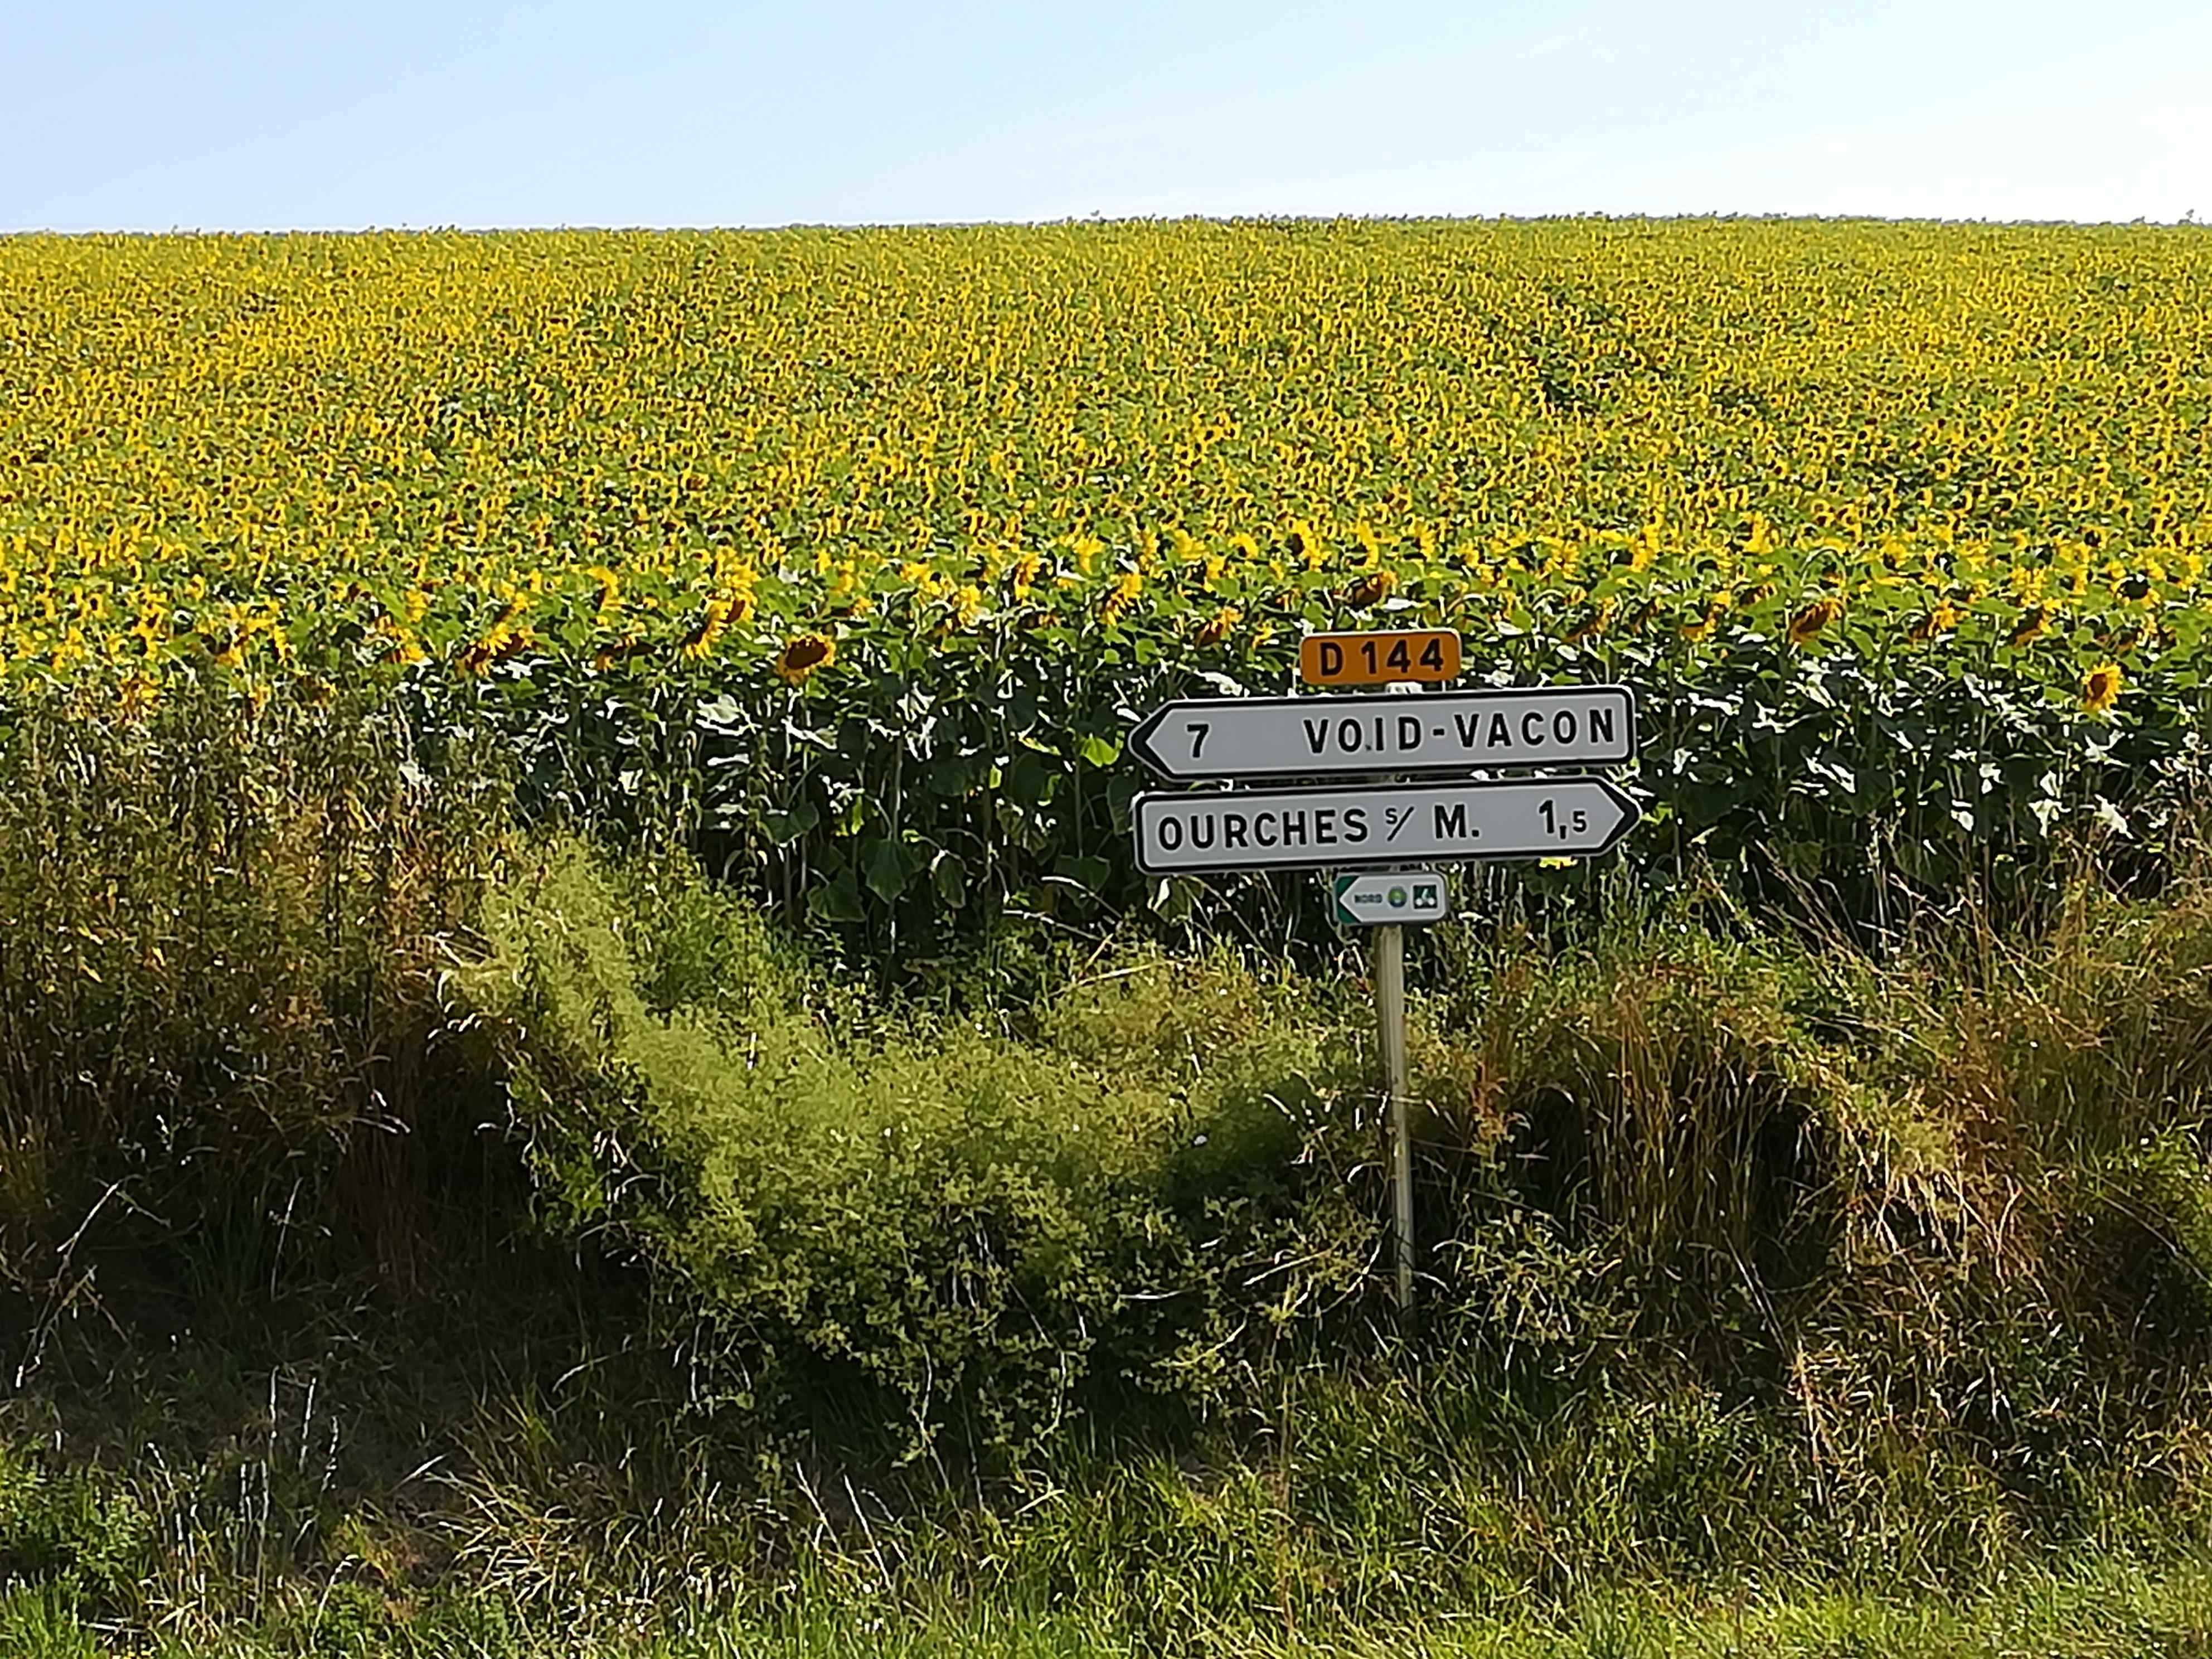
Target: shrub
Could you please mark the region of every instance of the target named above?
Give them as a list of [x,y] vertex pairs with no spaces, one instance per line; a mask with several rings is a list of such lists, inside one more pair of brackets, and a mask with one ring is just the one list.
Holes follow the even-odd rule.
[[1152,1389],[1194,1408],[1218,1403],[1231,1355],[1311,1324],[1327,1287],[1358,1277],[1372,1246],[1362,1207],[1327,1199],[1328,1161],[1299,1161],[1327,1139],[1328,1105],[1351,1085],[1344,1057],[1328,1054],[1310,1009],[1218,958],[1190,965],[1149,956],[1039,1012],[1040,1038],[1025,1043],[948,1017],[845,1012],[845,1033],[817,1017],[747,915],[720,900],[711,966],[691,945],[698,914],[679,908],[657,946],[637,937],[624,895],[666,878],[612,872],[574,843],[552,843],[488,908],[493,956],[466,983],[504,1023],[516,1120],[551,1222],[642,1257],[663,1291],[672,1334],[715,1402],[776,1426],[848,1419],[911,1457],[949,1443],[969,1452],[1029,1448],[1103,1389]]

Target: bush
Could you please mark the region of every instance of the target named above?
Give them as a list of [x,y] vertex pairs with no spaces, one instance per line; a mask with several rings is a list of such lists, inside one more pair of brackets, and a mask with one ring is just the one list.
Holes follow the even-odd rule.
[[1893,1549],[1900,1492],[1989,1488],[1995,1515],[2014,1501],[2086,1525],[2111,1484],[2154,1469],[2127,1430],[2195,1410],[2204,1219],[2203,896],[2179,890],[2156,908],[2083,899],[2033,945],[1951,929],[1880,959],[1643,918],[1561,952],[1504,933],[1469,951],[1448,989],[1421,1005],[1415,1047],[1425,1312],[1407,1347],[1392,1333],[1365,1015],[1217,956],[1181,963],[1137,949],[1028,1010],[1019,1034],[835,992],[770,940],[750,908],[668,865],[615,866],[572,844],[549,845],[489,908],[492,958],[465,986],[496,1017],[547,1225],[641,1259],[657,1288],[663,1330],[709,1401],[758,1430],[823,1432],[849,1452],[1045,1456],[1071,1419],[1146,1390],[1184,1421],[1263,1403],[1300,1364],[1472,1367],[1540,1413],[1570,1407],[1591,1388],[1717,1416],[1736,1457],[1749,1431],[1832,1505],[1834,1551],[1862,1534]]
[[573,843],[554,843],[488,907],[492,957],[465,982],[506,1029],[513,1099],[550,1223],[643,1258],[665,1291],[677,1341],[720,1403],[785,1425],[845,1408],[854,1423],[887,1425],[908,1457],[951,1441],[969,1452],[1029,1448],[1101,1390],[1135,1386],[1200,1409],[1217,1402],[1235,1356],[1311,1328],[1330,1289],[1357,1279],[1374,1247],[1365,1206],[1342,1197],[1330,1155],[1346,1152],[1332,1107],[1354,1084],[1358,1056],[1330,1052],[1311,1008],[1219,959],[1185,964],[1148,954],[1036,1012],[1037,1038],[1024,1042],[951,1018],[834,1003],[843,1033],[808,1008],[801,979],[780,964],[750,915],[731,901],[697,891],[636,929],[641,892],[666,891],[667,874],[612,873]]

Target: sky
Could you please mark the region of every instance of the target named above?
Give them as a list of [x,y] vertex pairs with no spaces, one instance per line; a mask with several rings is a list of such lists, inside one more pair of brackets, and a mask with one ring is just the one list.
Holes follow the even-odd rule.
[[1302,4],[1299,0],[1085,0],[1066,4],[817,0],[807,4],[716,5],[679,0],[495,5],[402,0],[337,4],[17,0],[0,17],[0,230],[862,223],[1186,215],[1458,215],[1784,213],[1997,219],[2212,219],[2212,7],[2153,0],[1707,0]]

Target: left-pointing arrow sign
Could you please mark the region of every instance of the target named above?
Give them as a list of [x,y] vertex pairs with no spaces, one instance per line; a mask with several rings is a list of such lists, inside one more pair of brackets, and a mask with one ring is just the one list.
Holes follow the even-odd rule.
[[1621,685],[1534,687],[1390,696],[1356,695],[1188,700],[1164,704],[1133,729],[1127,745],[1152,771],[1170,781],[1464,770],[1474,767],[1608,765],[1632,760],[1637,750],[1633,693]]

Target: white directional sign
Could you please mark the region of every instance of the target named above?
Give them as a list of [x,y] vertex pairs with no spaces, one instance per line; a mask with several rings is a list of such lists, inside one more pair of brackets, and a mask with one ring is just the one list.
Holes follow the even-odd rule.
[[1593,777],[1480,783],[1439,783],[1153,793],[1137,796],[1133,807],[1138,866],[1149,874],[1303,867],[1366,868],[1428,860],[1464,860],[1597,855],[1609,849],[1638,818],[1635,803],[1610,783]]
[[[1133,730],[1126,747],[1167,781],[1273,779],[1267,787],[1139,793],[1132,805],[1138,867],[1151,876],[1313,867],[1344,872],[1330,881],[1332,911],[1340,925],[1370,927],[1383,1092],[1391,1133],[1398,1304],[1410,1310],[1416,1278],[1406,1011],[1404,927],[1448,915],[1449,899],[1442,875],[1419,864],[1601,855],[1639,818],[1635,802],[1610,782],[1594,776],[1526,775],[1527,770],[1618,765],[1636,757],[1635,700],[1626,686],[1498,688],[1370,696],[1317,696],[1178,701],[1158,708]],[[1301,678],[1312,685],[1444,684],[1458,673],[1461,641],[1449,629],[1309,635],[1301,645]],[[1515,775],[1486,781],[1421,777],[1477,770]],[[1405,781],[1354,784],[1345,778],[1398,774]]]
[[1156,774],[1168,781],[1460,770],[1478,767],[1607,765],[1632,760],[1636,750],[1634,699],[1626,686],[1597,685],[1431,693],[1392,696],[1358,695],[1212,699],[1173,702],[1155,711],[1132,732],[1128,747]]
[[1433,870],[1404,870],[1382,872],[1336,876],[1330,884],[1335,918],[1343,926],[1407,925],[1433,923],[1446,919],[1450,912],[1448,888],[1442,872]]

